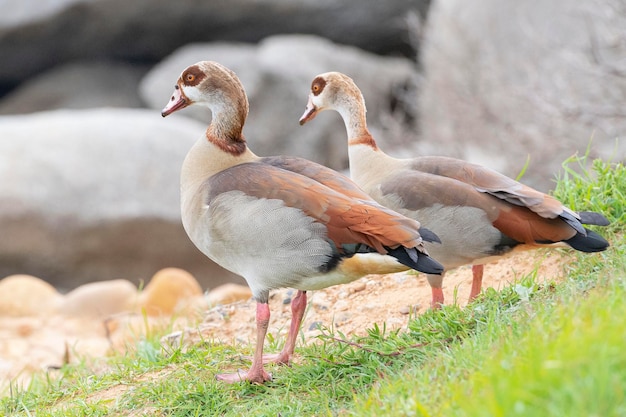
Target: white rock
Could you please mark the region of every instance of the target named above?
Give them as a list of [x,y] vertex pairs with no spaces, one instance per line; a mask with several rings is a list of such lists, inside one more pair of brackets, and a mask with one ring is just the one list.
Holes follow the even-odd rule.
[[187,119],[163,120],[157,111],[126,109],[95,109],[84,111],[54,111],[22,116],[0,116],[0,201],[0,229],[5,237],[0,242],[0,276],[18,273],[45,275],[48,281],[57,287],[71,289],[82,283],[126,277],[148,277],[156,269],[174,265],[183,266],[205,283],[214,286],[231,280],[235,276],[215,266],[193,246],[183,229],[180,221],[179,178],[182,162],[191,145],[203,134],[206,125]]
[[554,178],[564,160],[577,152],[583,155],[591,139],[591,158],[600,156],[616,161],[626,157],[626,141],[614,141],[626,132],[626,114],[623,110],[626,93],[625,65],[626,43],[617,40],[626,38],[626,18],[621,0],[594,0],[583,2],[560,0],[545,2],[509,0],[486,0],[478,7],[463,0],[437,0],[431,5],[421,57],[425,75],[420,103],[420,116],[424,137],[420,150],[426,154],[448,154],[483,164],[514,177],[520,172],[529,157],[529,166],[523,178],[523,182],[546,191],[554,187]]

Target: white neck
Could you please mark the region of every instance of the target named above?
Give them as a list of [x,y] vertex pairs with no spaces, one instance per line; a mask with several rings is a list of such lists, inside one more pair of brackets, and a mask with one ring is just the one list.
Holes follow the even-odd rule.
[[204,135],[192,146],[185,159],[181,171],[181,189],[182,193],[191,188],[197,189],[206,179],[215,174],[235,165],[256,160],[258,158],[247,146],[244,153],[240,155],[235,155],[227,153],[211,142]]
[[335,108],[344,122],[349,140],[363,135],[367,133],[366,116],[366,112],[364,104],[359,105],[359,103],[349,99],[342,100]]

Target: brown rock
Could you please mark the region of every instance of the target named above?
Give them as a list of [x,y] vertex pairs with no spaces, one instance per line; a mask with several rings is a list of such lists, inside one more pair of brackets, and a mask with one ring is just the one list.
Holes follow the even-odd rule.
[[191,298],[202,295],[202,289],[193,275],[186,271],[178,268],[165,268],[156,273],[146,287],[141,297],[140,305],[145,310],[148,315],[168,315],[178,311],[185,307],[185,303]]
[[55,288],[46,282],[34,276],[33,275],[12,275],[0,280],[0,316],[31,316],[46,315],[56,310],[60,301],[63,297],[59,294]]
[[208,293],[207,300],[209,305],[228,304],[238,301],[244,301],[249,299],[253,296],[248,286],[231,283],[218,286]]
[[137,304],[138,293],[134,284],[127,280],[120,279],[116,280],[104,281],[85,284],[68,293],[60,309],[61,312],[69,316],[74,316],[80,318],[88,317],[99,318],[105,318],[115,314],[132,311]]
[[355,292],[360,292],[366,289],[367,285],[366,282],[365,282],[361,280],[353,284],[351,288],[351,292],[357,293]]

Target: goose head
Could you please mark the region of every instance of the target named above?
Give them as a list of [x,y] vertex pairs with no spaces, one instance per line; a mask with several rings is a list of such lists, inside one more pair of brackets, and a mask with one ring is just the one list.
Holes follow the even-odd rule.
[[177,81],[172,95],[169,101],[162,111],[161,116],[165,117],[179,110],[192,105],[200,105],[210,108],[215,121],[222,113],[227,113],[229,118],[235,118],[242,127],[248,114],[249,106],[247,97],[240,81],[233,71],[214,61],[202,61],[188,67],[182,72]]
[[339,72],[328,72],[316,76],[312,82],[307,105],[305,110],[299,121],[301,125],[315,118],[318,113],[325,110],[334,110],[340,113],[343,119],[347,121],[356,116],[364,116],[365,111],[365,102],[359,89],[351,78],[346,75]]

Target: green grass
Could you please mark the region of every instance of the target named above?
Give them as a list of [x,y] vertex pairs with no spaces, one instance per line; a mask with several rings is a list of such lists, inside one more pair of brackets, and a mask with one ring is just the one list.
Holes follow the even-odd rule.
[[[474,303],[463,309],[451,305],[413,318],[405,331],[387,331],[383,323],[373,323],[366,336],[348,339],[332,328],[325,329],[317,344],[298,348],[298,362],[292,367],[269,366],[274,381],[262,386],[249,384],[224,385],[215,380],[216,373],[249,366],[240,355],[252,353],[252,346],[241,348],[204,341],[187,349],[162,349],[157,336],[138,342],[136,353],[108,358],[106,370],[86,362],[64,367],[56,377],[38,376],[26,390],[15,389],[0,401],[0,415],[47,416],[163,415],[168,416],[336,416],[626,416],[626,283],[624,231],[626,191],[626,170],[623,165],[594,160],[592,172],[570,168],[587,162],[582,158],[568,161],[556,188],[555,195],[574,209],[601,211],[609,217],[613,225],[598,230],[613,243],[607,252],[589,255],[577,254],[564,282],[539,285],[533,273],[499,292],[488,288]],[[270,343],[269,350],[278,350],[276,343]]]

